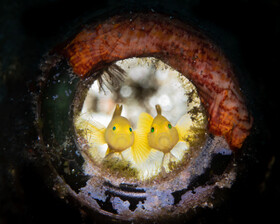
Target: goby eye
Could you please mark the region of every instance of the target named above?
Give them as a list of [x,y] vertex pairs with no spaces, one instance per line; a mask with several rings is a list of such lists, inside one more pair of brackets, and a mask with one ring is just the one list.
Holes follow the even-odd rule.
[[130,126],[129,131],[132,132],[132,128]]
[[152,134],[154,131],[154,127],[152,127],[151,130]]
[[[59,176],[63,177],[70,188],[77,191],[71,195],[80,203],[89,205],[90,209],[112,217],[124,220],[137,220],[140,216],[149,219],[160,219],[166,210],[171,218],[190,210],[190,204],[194,207],[201,207],[206,203],[211,206],[211,199],[217,188],[230,187],[235,179],[235,169],[233,163],[233,150],[239,150],[250,131],[251,120],[229,62],[215,45],[197,30],[181,22],[156,14],[148,15],[138,14],[132,18],[124,16],[117,16],[85,28],[73,38],[69,40],[63,49],[56,56],[52,56],[52,63],[44,72],[47,80],[43,84],[45,88],[40,96],[40,103],[38,107],[38,122],[45,151],[52,156],[53,165]],[[119,98],[125,107],[130,107],[125,116],[133,123],[135,132],[140,131],[143,138],[155,129],[153,127],[146,132],[145,124],[151,122],[154,116],[154,105],[160,104],[164,114],[179,131],[181,143],[166,153],[170,153],[166,160],[154,160],[154,158],[162,158],[162,152],[153,150],[147,155],[148,159],[142,157],[141,153],[131,153],[131,149],[119,150],[119,145],[113,147],[114,156],[105,154],[108,147],[101,134],[109,120],[108,115]],[[153,65],[155,73],[142,75],[131,75],[130,70],[141,64]],[[180,98],[170,98],[168,80],[172,80],[176,89],[175,93],[184,97]],[[143,172],[139,161],[149,163],[154,164],[150,172]],[[217,155],[221,155],[222,160],[227,161],[224,166],[215,166]],[[205,174],[206,170],[211,170],[203,183],[197,180]],[[140,114],[141,110],[149,114],[142,121]],[[71,172],[65,174],[65,164],[70,167]],[[123,144],[127,140],[123,137],[118,144]],[[172,72],[157,72],[163,68]],[[156,183],[163,184],[161,189]],[[192,187],[201,185],[197,190]],[[191,195],[196,191],[196,198]],[[133,147],[143,147],[139,144]],[[164,137],[162,143],[166,145]],[[176,185],[169,185],[176,181]],[[186,78],[191,78],[192,83]],[[108,97],[108,92],[113,93]],[[169,123],[168,128],[173,128]],[[102,93],[104,89],[107,95]],[[148,182],[153,178],[154,182]],[[163,176],[167,173],[172,175]],[[152,176],[145,176],[148,173]]]
[[114,125],[112,129],[114,132],[116,129],[116,127]]
[[168,124],[168,128],[171,129],[172,127],[172,125],[170,124]]

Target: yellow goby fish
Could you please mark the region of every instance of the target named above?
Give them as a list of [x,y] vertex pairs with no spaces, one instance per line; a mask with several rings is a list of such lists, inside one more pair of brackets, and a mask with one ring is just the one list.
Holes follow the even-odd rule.
[[121,116],[122,108],[122,107],[117,104],[111,121],[105,131],[104,135],[105,141],[108,145],[108,149],[107,154],[111,152],[121,152],[127,149],[133,145],[134,141],[134,133],[132,129],[131,125],[128,119],[124,117]]
[[157,115],[153,120],[150,131],[148,134],[148,143],[150,147],[158,150],[164,152],[162,153],[167,153],[171,151],[174,146],[178,143],[179,139],[179,135],[177,130],[175,126],[174,128],[170,123],[165,117],[161,115],[161,109],[160,105],[156,105]]
[[133,157],[136,162],[140,162],[145,160],[148,157],[151,150],[154,149],[158,150],[164,153],[164,155],[170,152],[179,141],[184,141],[184,136],[186,136],[188,131],[187,130],[188,125],[184,119],[180,119],[176,125],[177,126],[172,126],[168,119],[161,114],[161,108],[159,104],[155,106],[158,115],[154,118],[149,114],[144,112],[140,114],[139,119],[137,125],[137,136],[143,136],[141,144],[142,146],[141,148],[138,142],[132,151]]
[[107,128],[97,122],[90,122],[82,118],[81,118],[76,121],[76,125],[81,129],[85,129],[87,134],[88,141],[92,142],[95,146],[107,144],[108,148],[106,152],[106,155],[113,153],[120,153],[125,150],[129,148],[133,145],[135,136],[133,131],[129,120],[121,115],[122,107],[117,104],[111,120],[107,127]]

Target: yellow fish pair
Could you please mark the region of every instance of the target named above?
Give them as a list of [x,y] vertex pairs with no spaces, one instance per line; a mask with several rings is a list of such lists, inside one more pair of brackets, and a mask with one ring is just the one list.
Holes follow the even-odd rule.
[[134,132],[132,129],[131,124],[127,118],[121,116],[122,107],[117,104],[110,123],[107,128],[101,126],[96,123],[91,124],[85,121],[90,128],[88,128],[88,133],[94,140],[97,145],[108,144],[106,155],[113,153],[120,153],[131,147],[132,156],[135,163],[141,163],[147,159],[152,149],[158,150],[164,153],[164,155],[170,152],[179,141],[184,141],[183,136],[185,135],[186,129],[183,125],[172,126],[170,122],[165,117],[161,115],[161,107],[156,104],[157,116],[154,118],[147,113],[141,113],[137,123],[137,128]]

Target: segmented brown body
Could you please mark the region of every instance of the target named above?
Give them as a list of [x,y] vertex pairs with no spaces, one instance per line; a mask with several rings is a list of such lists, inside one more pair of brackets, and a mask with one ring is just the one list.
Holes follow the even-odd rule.
[[209,131],[215,135],[223,135],[226,139],[232,149],[240,148],[246,138],[249,134],[252,123],[252,119],[249,115],[239,88],[238,84],[235,80],[233,71],[230,63],[219,49],[201,33],[190,26],[173,19],[157,14],[152,13],[150,14],[135,14],[132,16],[115,16],[99,24],[85,28],[79,33],[68,44],[64,49],[64,53],[69,60],[74,72],[81,77],[86,77],[104,66],[114,61],[132,57],[137,57],[152,56],[160,59],[183,74],[192,81],[197,88],[203,103],[208,113],[209,125]]

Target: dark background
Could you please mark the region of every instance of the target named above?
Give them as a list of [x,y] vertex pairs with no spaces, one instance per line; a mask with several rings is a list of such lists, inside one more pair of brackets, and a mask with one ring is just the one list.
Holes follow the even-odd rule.
[[38,136],[34,128],[33,97],[36,82],[40,74],[39,65],[43,55],[49,50],[68,36],[84,21],[91,17],[106,17],[114,13],[143,11],[148,10],[163,12],[185,20],[189,20],[208,33],[211,38],[222,47],[228,56],[237,66],[241,86],[255,121],[251,136],[245,148],[243,163],[244,169],[237,182],[230,191],[220,208],[207,210],[193,220],[193,223],[244,223],[277,222],[279,208],[280,194],[279,173],[280,169],[279,144],[279,80],[280,1],[274,0],[249,1],[243,0],[228,1],[216,0],[211,1],[203,0],[186,1],[180,0],[166,1],[120,1],[108,0],[94,1],[32,0],[20,1],[0,0],[0,6],[0,187],[0,223],[80,223],[87,222],[87,218],[82,218],[78,210],[65,203],[63,199],[58,198],[44,181],[43,162],[39,155],[34,151],[34,143]]

